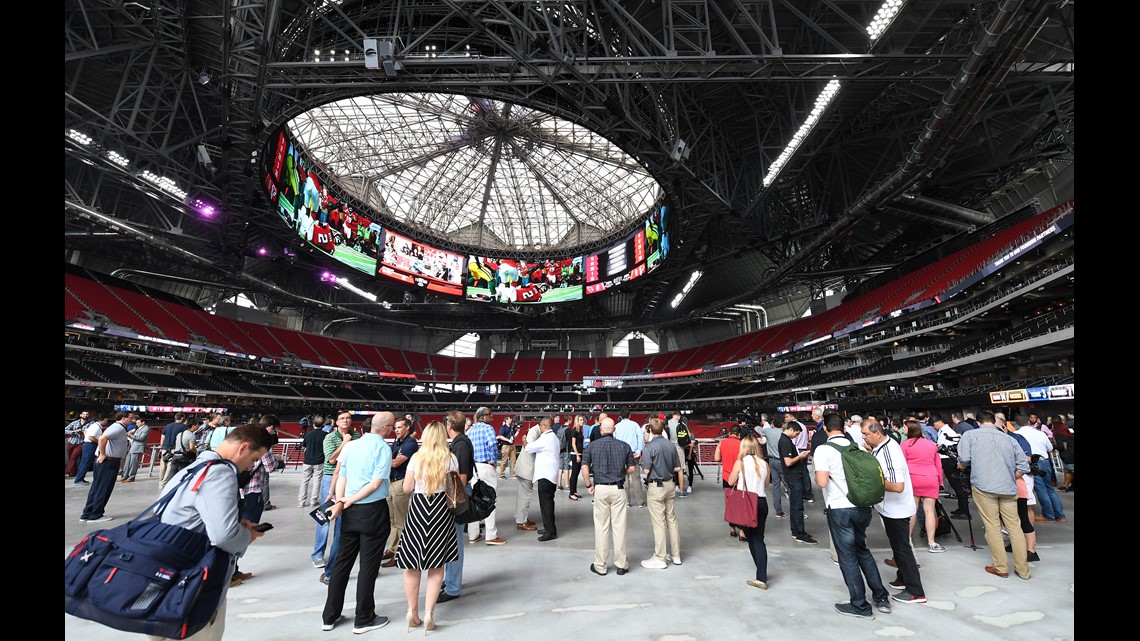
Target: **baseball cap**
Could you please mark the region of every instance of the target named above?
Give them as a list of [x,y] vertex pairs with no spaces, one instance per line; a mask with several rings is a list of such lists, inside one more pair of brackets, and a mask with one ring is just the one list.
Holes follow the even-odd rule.
[[854,423],[858,423],[862,421],[862,417],[858,415],[851,415],[850,420]]

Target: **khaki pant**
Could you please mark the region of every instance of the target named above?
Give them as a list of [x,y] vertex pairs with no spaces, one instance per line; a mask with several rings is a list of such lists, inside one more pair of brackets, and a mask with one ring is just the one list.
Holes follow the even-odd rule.
[[599,485],[595,488],[593,508],[595,556],[594,565],[599,572],[605,574],[612,541],[615,566],[627,570],[629,566],[626,551],[626,537],[627,503],[624,491],[612,485]]
[[512,477],[517,475],[516,461],[517,455],[517,450],[515,445],[500,445],[501,457],[498,467],[499,476],[505,476],[508,464],[510,467]]
[[1021,529],[1019,516],[1017,512],[1017,495],[1000,495],[986,492],[973,485],[973,496],[985,528],[985,538],[992,557],[992,565],[998,572],[1005,573],[1009,571],[1008,558],[1000,531],[1003,524],[1008,532],[1013,553],[1014,567],[1019,576],[1027,578],[1032,574],[1027,561],[1027,550],[1025,538]]
[[387,550],[395,553],[406,520],[410,499],[410,495],[403,490],[403,478],[391,482],[390,494],[387,500],[388,504],[391,530],[388,543]]
[[159,489],[160,493],[169,480],[172,472],[173,466],[171,461],[167,461],[160,455],[160,472]]
[[518,488],[516,495],[516,503],[515,520],[516,524],[522,524],[529,521],[529,510],[534,487],[532,480],[517,476]]
[[647,490],[647,504],[652,526],[654,539],[654,559],[665,561],[667,543],[670,552],[674,558],[680,558],[680,539],[674,507],[676,486],[674,482],[670,481],[663,482],[661,487],[657,487],[657,483],[651,480]]

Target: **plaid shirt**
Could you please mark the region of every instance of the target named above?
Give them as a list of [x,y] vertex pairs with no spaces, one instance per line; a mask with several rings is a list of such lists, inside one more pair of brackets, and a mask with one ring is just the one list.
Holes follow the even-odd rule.
[[591,441],[584,451],[582,463],[590,468],[596,483],[610,484],[624,480],[626,470],[634,465],[633,451],[628,444],[611,436],[611,434],[607,434]]
[[[82,431],[91,421],[84,422],[80,419],[77,419],[65,426],[65,435],[67,439],[67,443],[75,445],[82,444],[84,437]],[[72,433],[73,430],[80,430],[80,433]]]
[[486,463],[494,465],[498,458],[498,444],[493,427],[485,422],[475,422],[466,433],[472,444],[474,452],[474,458],[477,463]]
[[268,483],[270,473],[276,466],[276,462],[270,449],[266,454],[254,463],[252,478],[242,490],[242,497],[254,493],[260,493]]

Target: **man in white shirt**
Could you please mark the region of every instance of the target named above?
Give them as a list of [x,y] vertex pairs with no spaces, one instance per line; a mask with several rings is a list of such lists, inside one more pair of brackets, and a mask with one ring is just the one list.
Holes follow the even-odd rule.
[[[614,438],[624,442],[630,446],[636,463],[640,465],[641,454],[644,447],[644,433],[642,427],[630,419],[626,410],[622,410],[619,415],[624,418],[615,424]],[[629,507],[646,507],[646,491],[639,472],[635,470],[632,474],[627,475],[625,483],[625,491]]]
[[535,455],[534,468],[535,485],[538,493],[540,508],[544,527],[540,532],[539,541],[548,541],[558,538],[554,510],[554,499],[559,466],[560,443],[553,431],[551,418],[545,417],[540,420],[540,434],[538,439],[524,447],[524,451]]
[[1038,470],[1045,472],[1044,476],[1038,473],[1032,474],[1034,490],[1045,521],[1068,522],[1059,497],[1052,484],[1055,480],[1055,474],[1050,463],[1049,453],[1053,450],[1053,444],[1045,433],[1029,424],[1023,415],[1017,415],[1013,418],[1018,427],[1015,433],[1023,437],[1029,443],[1032,455],[1036,458],[1036,466]]
[[861,429],[863,420],[861,416],[857,415],[853,415],[845,421],[845,431],[849,438],[862,449],[869,449],[864,439]]
[[861,431],[868,448],[879,462],[883,471],[885,488],[884,500],[873,507],[881,517],[897,566],[896,579],[887,584],[892,588],[903,590],[890,598],[903,603],[925,603],[926,599],[918,567],[909,538],[909,521],[916,513],[913,491],[906,459],[900,445],[887,435],[883,426],[872,420],[862,421]]
[[835,603],[835,610],[841,614],[866,619],[874,619],[874,613],[866,598],[864,579],[871,588],[875,606],[880,612],[890,613],[889,594],[881,579],[873,557],[866,545],[866,529],[870,523],[872,511],[870,507],[856,507],[847,497],[848,488],[839,449],[850,446],[852,442],[845,432],[842,419],[836,414],[829,414],[825,421],[828,445],[821,445],[813,452],[816,482],[824,490],[827,508],[827,519],[831,538],[835,546],[841,571],[850,595],[850,603]]

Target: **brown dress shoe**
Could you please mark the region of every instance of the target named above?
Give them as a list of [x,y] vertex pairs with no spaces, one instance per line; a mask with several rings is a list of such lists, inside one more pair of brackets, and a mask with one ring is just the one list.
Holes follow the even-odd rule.
[[1008,578],[1008,572],[1000,572],[992,566],[985,566],[985,571],[996,576],[1003,578]]
[[395,554],[391,551],[385,551],[382,556],[382,560],[386,560],[394,558]]
[[532,531],[537,530],[537,526],[533,524],[529,525],[526,523],[522,523],[520,524],[516,524],[516,530]]
[[383,560],[379,567],[386,568],[396,567],[396,562],[394,558]]
[[536,523],[528,519],[528,520],[523,523],[526,525],[533,526],[537,527]]

